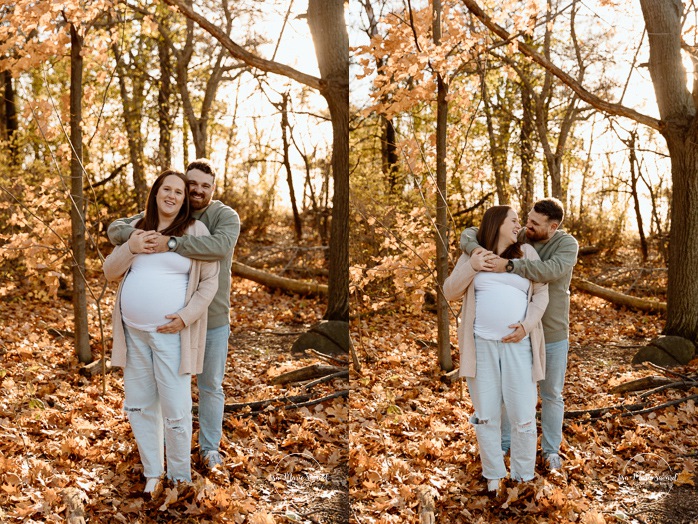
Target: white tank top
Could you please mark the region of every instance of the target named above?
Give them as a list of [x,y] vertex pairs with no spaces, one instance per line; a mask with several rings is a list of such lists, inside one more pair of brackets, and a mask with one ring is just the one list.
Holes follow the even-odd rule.
[[166,319],[165,315],[175,313],[184,307],[191,263],[190,259],[173,252],[151,254],[140,254],[136,256],[126,277],[121,294],[121,309],[123,321],[127,326],[144,331],[153,332],[159,326],[169,323],[172,319]]
[[479,272],[474,278],[476,310],[475,315],[474,332],[477,336],[489,340],[500,340],[505,336],[512,333],[514,329],[507,327],[521,321],[525,318],[528,302],[528,292],[530,281],[516,274],[506,273]]

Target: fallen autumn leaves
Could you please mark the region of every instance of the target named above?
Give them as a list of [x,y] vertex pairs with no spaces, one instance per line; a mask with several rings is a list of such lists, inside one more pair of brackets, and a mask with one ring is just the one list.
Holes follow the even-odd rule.
[[[101,375],[89,379],[80,375],[71,339],[51,336],[48,328],[70,330],[70,303],[61,301],[49,305],[31,300],[16,290],[4,296],[0,317],[0,378],[3,390],[0,406],[0,522],[66,522],[67,512],[64,495],[69,487],[83,503],[88,522],[227,522],[274,523],[296,518],[298,522],[346,522],[348,517],[347,476],[347,400],[340,397],[312,406],[292,410],[276,409],[252,417],[226,416],[222,448],[228,469],[207,475],[195,455],[192,486],[167,486],[153,501],[144,497],[140,461],[130,427],[121,409],[123,393],[120,370],[107,375],[107,395],[101,395]],[[233,290],[232,331],[225,389],[228,401],[248,402],[303,393],[300,387],[268,385],[269,374],[315,362],[313,358],[294,360],[288,350],[293,339],[277,333],[299,331],[322,316],[322,306],[318,301],[269,293],[254,283],[237,281]],[[346,378],[313,387],[313,399],[346,387]],[[281,467],[293,455],[305,459],[307,470],[286,474]],[[109,312],[113,293],[102,307]],[[100,331],[93,325],[93,337]]]
[[[641,416],[604,418],[595,423],[582,419],[565,422],[562,452],[566,463],[562,473],[546,474],[539,456],[535,481],[518,485],[507,480],[505,492],[496,500],[485,494],[474,431],[467,421],[472,409],[465,386],[443,383],[436,362],[435,350],[417,342],[437,338],[432,315],[373,315],[361,320],[362,342],[356,351],[364,364],[361,376],[353,373],[350,403],[350,489],[357,522],[420,522],[420,492],[427,488],[434,494],[436,522],[471,523],[514,522],[680,522],[676,517],[697,519],[698,493],[695,489],[696,459],[695,442],[698,435],[698,414],[693,401]],[[654,372],[648,369],[633,369],[629,364],[633,351],[612,346],[655,337],[661,328],[659,318],[618,310],[598,299],[577,294],[573,297],[571,347],[565,392],[567,409],[588,409],[621,403],[622,398],[609,392],[613,385]],[[673,475],[669,495],[649,489],[653,486],[640,475],[622,477],[632,461],[645,460],[646,474]],[[657,403],[686,394],[674,391],[663,391],[654,398]],[[692,512],[670,497],[678,495],[689,502]],[[692,371],[698,367],[698,360],[692,361]],[[661,514],[674,510],[667,520]],[[632,394],[625,402],[632,403]]]

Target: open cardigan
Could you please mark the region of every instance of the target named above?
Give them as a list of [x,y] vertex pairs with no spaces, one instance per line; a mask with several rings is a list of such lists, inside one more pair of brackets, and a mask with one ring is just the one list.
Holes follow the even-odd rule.
[[[474,336],[474,326],[476,305],[475,300],[475,291],[472,283],[477,272],[470,263],[470,257],[464,252],[459,259],[453,271],[445,281],[443,288],[445,298],[450,301],[464,298],[457,332],[460,352],[460,360],[459,377],[476,377],[476,350]],[[532,282],[528,292],[528,305],[525,317],[522,324],[531,341],[533,358],[532,379],[537,382],[545,377],[545,344],[541,319],[546,309],[548,302],[548,284]],[[526,244],[521,245],[525,259],[538,260],[539,256],[533,247]]]
[[[181,358],[179,374],[197,374],[202,372],[207,328],[207,310],[217,291],[218,283],[219,263],[192,259],[185,299],[185,305],[181,310],[174,312],[182,318],[185,328],[180,332],[181,344]],[[115,248],[104,261],[103,270],[108,281],[121,280],[117,293],[112,317],[113,333],[112,365],[123,368],[126,364],[127,346],[121,312],[120,303],[123,284],[136,254],[131,253],[127,242]],[[198,236],[209,235],[209,231],[202,222],[196,221],[186,230],[186,234]]]

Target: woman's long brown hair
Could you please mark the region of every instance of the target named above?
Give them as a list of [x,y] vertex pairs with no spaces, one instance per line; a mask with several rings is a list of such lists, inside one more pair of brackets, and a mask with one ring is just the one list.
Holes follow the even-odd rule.
[[146,205],[145,215],[135,225],[136,228],[148,231],[152,230],[157,231],[159,224],[159,218],[157,206],[157,194],[166,177],[172,175],[176,176],[182,180],[185,184],[184,193],[184,200],[180,209],[172,224],[160,233],[166,236],[180,236],[184,234],[186,230],[195,220],[191,215],[190,210],[190,204],[186,178],[184,174],[174,170],[168,169],[159,175],[153,184],[149,192]]
[[[485,213],[477,234],[477,238],[479,245],[488,250],[494,252],[497,247],[500,227],[506,218],[509,211],[513,209],[509,206],[504,205],[502,206],[491,206]],[[508,259],[522,258],[523,254],[521,247],[521,243],[517,241],[506,249],[503,253],[499,254],[500,257]]]

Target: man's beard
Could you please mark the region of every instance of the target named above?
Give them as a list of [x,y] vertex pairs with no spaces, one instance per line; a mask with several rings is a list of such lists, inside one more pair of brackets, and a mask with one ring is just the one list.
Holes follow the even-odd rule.
[[195,211],[203,209],[208,206],[209,202],[210,204],[211,199],[206,199],[205,195],[201,195],[202,200],[197,200],[191,199],[192,195],[190,193],[190,205],[191,209]]
[[529,228],[527,228],[525,233],[526,237],[529,241],[536,242],[546,240],[549,238],[540,234]]

